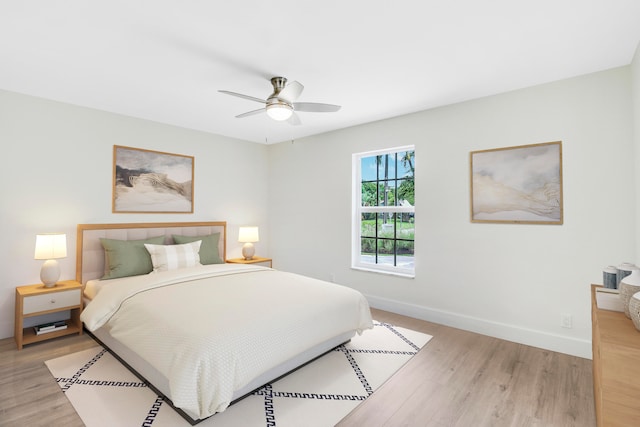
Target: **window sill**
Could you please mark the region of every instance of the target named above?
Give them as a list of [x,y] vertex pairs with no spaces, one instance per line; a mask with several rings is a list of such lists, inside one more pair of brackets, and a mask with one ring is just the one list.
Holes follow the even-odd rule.
[[351,266],[351,269],[356,270],[369,272],[400,277],[411,279],[415,279],[415,273],[407,273],[380,269],[368,268],[360,266]]

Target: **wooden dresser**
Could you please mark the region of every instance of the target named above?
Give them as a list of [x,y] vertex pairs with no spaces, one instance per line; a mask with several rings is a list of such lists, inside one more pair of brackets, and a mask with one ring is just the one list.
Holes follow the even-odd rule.
[[592,285],[591,289],[592,297],[592,332],[594,393],[597,425],[601,427],[632,426],[640,426],[640,331],[636,330],[631,320],[620,312],[598,309],[596,304],[595,289],[599,285]]

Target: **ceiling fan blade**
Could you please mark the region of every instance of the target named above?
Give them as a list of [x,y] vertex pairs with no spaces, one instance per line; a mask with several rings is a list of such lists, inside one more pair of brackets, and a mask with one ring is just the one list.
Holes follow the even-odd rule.
[[236,118],[242,118],[266,112],[266,109],[264,108],[259,108],[261,109],[254,110],[237,115]]
[[303,85],[296,81],[287,84],[284,89],[279,92],[278,97],[279,98],[289,103],[291,103],[297,99],[303,91],[304,87]]
[[242,94],[234,92],[223,90],[219,90],[220,93],[222,93],[238,97],[249,100],[258,102],[266,105],[266,101],[262,99]]
[[298,115],[297,115],[294,111],[289,119],[287,119],[287,123],[294,126],[301,125],[301,121]]
[[293,107],[295,111],[314,112],[336,112],[340,110],[341,106],[329,104],[318,103],[302,102],[297,103],[293,103]]

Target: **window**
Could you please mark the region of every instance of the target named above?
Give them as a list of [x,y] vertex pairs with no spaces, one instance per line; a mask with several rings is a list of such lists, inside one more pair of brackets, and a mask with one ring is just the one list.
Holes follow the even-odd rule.
[[353,219],[352,232],[353,236],[352,261],[352,268],[414,276],[415,204],[415,153],[413,145],[387,150],[353,154]]

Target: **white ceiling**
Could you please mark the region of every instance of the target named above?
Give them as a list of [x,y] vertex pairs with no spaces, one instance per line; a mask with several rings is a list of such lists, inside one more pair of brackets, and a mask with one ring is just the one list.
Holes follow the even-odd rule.
[[[241,0],[237,1],[175,0],[0,0],[0,89],[8,90],[261,143],[271,143],[289,140],[529,86],[629,64],[640,41],[640,1],[636,0],[326,0],[320,1],[284,0]],[[218,93],[220,88],[264,99],[273,91],[268,78],[281,75],[306,86],[298,101],[341,104],[339,113],[298,113],[303,124],[296,126],[273,121],[263,114],[236,120],[235,115],[261,107],[259,103]]]

